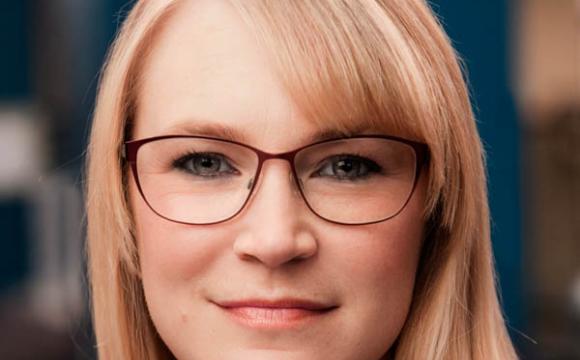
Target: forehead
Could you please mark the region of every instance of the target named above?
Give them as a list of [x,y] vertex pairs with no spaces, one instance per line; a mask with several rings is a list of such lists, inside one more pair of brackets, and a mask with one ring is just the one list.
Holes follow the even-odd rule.
[[272,71],[266,56],[235,11],[222,1],[213,0],[209,1],[184,2],[167,20],[155,35],[150,52],[141,72],[133,137],[138,138],[181,132],[207,124],[220,127],[233,128],[236,132],[245,134],[246,139],[256,145],[268,147],[279,146],[294,146],[317,130],[314,125],[302,118]]

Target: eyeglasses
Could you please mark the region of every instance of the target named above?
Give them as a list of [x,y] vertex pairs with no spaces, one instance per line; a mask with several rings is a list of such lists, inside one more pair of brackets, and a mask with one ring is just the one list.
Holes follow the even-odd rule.
[[161,217],[174,222],[193,225],[214,224],[226,221],[236,216],[248,202],[259,179],[262,166],[268,159],[283,159],[290,163],[293,177],[306,204],[314,214],[330,222],[347,225],[361,225],[384,221],[398,215],[409,201],[416,186],[422,166],[428,159],[428,145],[391,136],[367,135],[321,141],[285,153],[271,154],[242,143],[217,138],[197,136],[168,135],[125,142],[124,154],[131,167],[137,187],[151,210]]

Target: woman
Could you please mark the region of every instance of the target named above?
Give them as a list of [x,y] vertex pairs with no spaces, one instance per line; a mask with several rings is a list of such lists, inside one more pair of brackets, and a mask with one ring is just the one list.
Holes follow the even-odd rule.
[[186,1],[152,0],[138,2],[130,13],[111,52],[102,78],[89,149],[87,201],[90,273],[97,344],[100,359],[516,359],[505,327],[495,291],[482,152],[464,81],[453,49],[427,5],[421,0],[381,1]]

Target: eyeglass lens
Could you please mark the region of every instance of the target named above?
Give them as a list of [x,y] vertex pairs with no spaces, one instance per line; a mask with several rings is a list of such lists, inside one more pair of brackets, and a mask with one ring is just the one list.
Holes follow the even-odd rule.
[[[244,146],[220,140],[197,138],[166,138],[143,144],[138,150],[136,167],[138,182],[145,200],[156,213],[170,220],[193,224],[207,224],[226,220],[240,211],[249,198],[258,172],[259,156],[254,150]],[[399,212],[406,203],[413,189],[416,175],[416,155],[412,146],[395,140],[380,138],[348,138],[313,145],[300,150],[294,158],[294,166],[301,191],[309,207],[319,216],[331,221],[347,224],[357,224],[378,221],[388,218]]]

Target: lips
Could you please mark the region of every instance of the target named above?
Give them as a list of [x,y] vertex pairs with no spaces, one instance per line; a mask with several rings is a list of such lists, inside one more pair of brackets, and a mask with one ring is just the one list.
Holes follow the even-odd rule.
[[322,302],[300,299],[287,298],[276,300],[253,299],[230,301],[223,301],[214,303],[229,315],[234,320],[246,326],[265,329],[288,328],[299,326],[325,317],[339,306]]

